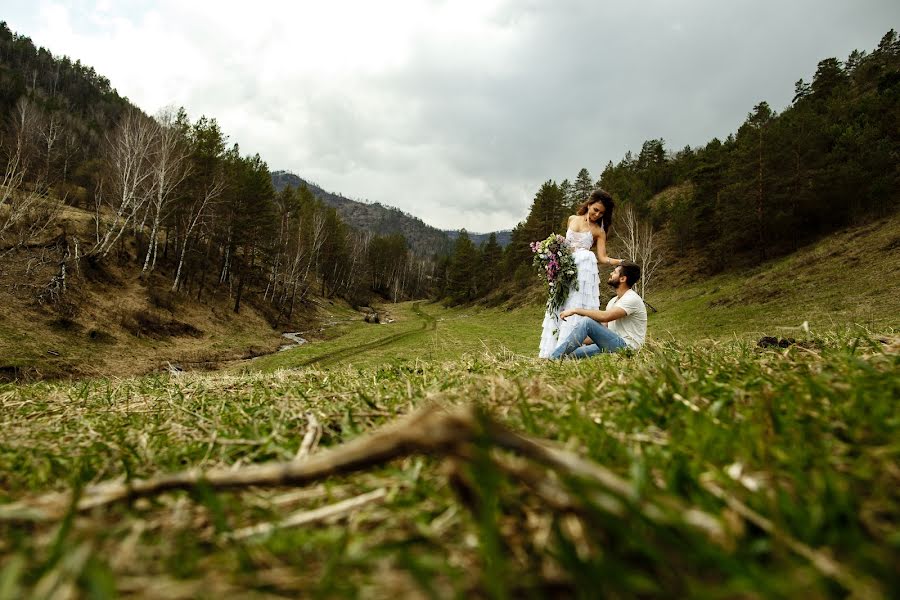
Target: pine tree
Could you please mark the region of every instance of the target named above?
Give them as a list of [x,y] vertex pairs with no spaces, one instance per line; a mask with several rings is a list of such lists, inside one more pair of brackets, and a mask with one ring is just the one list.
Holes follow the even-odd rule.
[[455,240],[453,253],[448,270],[448,293],[453,303],[461,303],[470,301],[477,297],[477,281],[479,270],[481,266],[480,256],[478,250],[472,242],[464,228]]
[[496,286],[502,275],[502,270],[503,251],[497,242],[496,234],[492,232],[486,241],[482,243],[480,250],[480,266],[476,278],[478,295],[483,296]]
[[571,208],[579,204],[576,200],[573,184],[568,179],[564,179],[558,186],[563,197],[563,201],[564,205]]
[[582,203],[586,201],[594,189],[594,185],[590,173],[586,168],[582,168],[576,177],[573,187],[573,195],[570,207],[573,213]]

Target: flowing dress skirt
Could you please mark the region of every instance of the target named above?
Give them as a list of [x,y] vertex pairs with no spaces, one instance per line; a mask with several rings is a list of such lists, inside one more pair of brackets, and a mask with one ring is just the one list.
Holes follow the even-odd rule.
[[[565,303],[560,311],[575,308],[598,310],[600,301],[599,294],[599,274],[596,255],[589,250],[579,249],[572,254],[577,268],[578,289],[570,288],[569,294]],[[539,358],[548,358],[561,341],[565,340],[578,324],[580,320],[588,317],[576,316],[569,317],[564,321],[558,319],[558,314],[547,310],[543,320],[539,352]]]

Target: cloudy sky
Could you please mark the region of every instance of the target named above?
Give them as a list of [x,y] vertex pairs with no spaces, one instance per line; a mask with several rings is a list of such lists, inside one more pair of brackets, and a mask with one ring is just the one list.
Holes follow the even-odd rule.
[[700,144],[735,131],[755,102],[766,100],[779,111],[789,104],[797,78],[810,79],[819,60],[829,57],[845,58],[853,49],[872,50],[886,30],[900,28],[900,3],[895,0],[642,0],[390,0],[268,1],[138,0],[2,1],[1,20],[57,55],[66,54],[98,69],[120,92],[150,114],[167,105],[184,106],[192,117],[213,116],[244,153],[260,153],[272,170],[286,169],[344,196],[394,205],[442,229],[465,227],[473,232],[510,228],[525,216],[534,194],[544,180],[572,178],[585,166],[596,180],[608,160],[619,161],[627,150],[638,150],[645,139],[663,137],[670,150]]

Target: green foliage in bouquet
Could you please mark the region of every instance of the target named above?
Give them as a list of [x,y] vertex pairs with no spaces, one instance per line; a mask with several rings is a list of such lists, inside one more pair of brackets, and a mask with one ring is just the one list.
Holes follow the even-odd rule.
[[541,278],[547,285],[548,294],[547,307],[552,312],[558,312],[566,302],[570,289],[578,290],[577,275],[577,269],[570,245],[564,236],[557,234],[552,234],[541,242],[532,242],[530,246],[534,254],[533,264],[537,269]]

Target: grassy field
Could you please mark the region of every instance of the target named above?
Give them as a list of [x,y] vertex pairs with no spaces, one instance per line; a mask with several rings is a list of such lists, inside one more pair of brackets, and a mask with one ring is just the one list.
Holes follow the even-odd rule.
[[[647,300],[659,311],[649,313],[648,336],[655,343],[755,342],[762,336],[803,338],[808,333],[800,327],[805,321],[812,335],[825,335],[859,327],[889,335],[900,327],[900,215],[836,234],[786,257],[772,260],[750,270],[708,277],[686,268],[683,282],[677,268],[667,270],[661,288],[652,290]],[[434,303],[408,303],[386,306],[393,323],[375,325],[356,320],[341,323],[329,340],[241,364],[241,369],[267,371],[311,365],[369,367],[457,359],[486,351],[531,356],[537,352],[542,314],[540,302],[528,289],[519,304],[509,303],[503,308],[490,309],[476,306],[463,309],[449,309]],[[605,288],[600,291],[606,300],[612,293]]]
[[474,307],[463,309],[447,308],[437,303],[420,301],[387,305],[384,321],[380,324],[366,323],[359,318],[353,321],[342,323],[338,334],[329,339],[240,363],[237,368],[246,372],[265,371],[314,365],[323,368],[337,365],[361,368],[463,359],[489,351],[495,353],[533,354],[539,337],[540,309],[535,307],[507,311]]
[[[774,597],[888,596],[897,590],[900,559],[900,436],[898,342],[889,329],[874,334],[860,327],[831,333],[814,332],[789,349],[764,350],[746,341],[658,341],[636,356],[606,356],[588,361],[551,364],[532,358],[540,310],[448,309],[427,302],[388,306],[393,323],[380,326],[345,320],[334,327],[333,338],[239,364],[229,372],[0,387],[0,598],[37,597],[419,597],[619,596]],[[114,501],[90,486],[105,481],[138,482],[186,470],[207,475]],[[381,428],[424,407],[438,407],[436,421],[420,420],[380,434]],[[253,479],[252,466],[290,460],[267,479]],[[340,463],[350,450],[357,462]]]
[[[381,306],[384,325],[367,324],[346,307],[322,305],[325,330],[308,331],[311,344],[237,363],[222,372],[0,385],[0,599],[94,597],[213,598],[456,597],[892,597],[900,587],[900,336],[900,269],[896,228],[888,224],[835,237],[744,274],[672,283],[648,299],[660,310],[650,316],[650,343],[639,353],[555,364],[535,359],[542,310],[538,305],[450,308],[426,301]],[[797,338],[788,348],[760,348],[755,342],[762,335]],[[0,331],[13,344],[25,334],[8,321]],[[863,260],[872,251],[880,252],[877,264]]]

